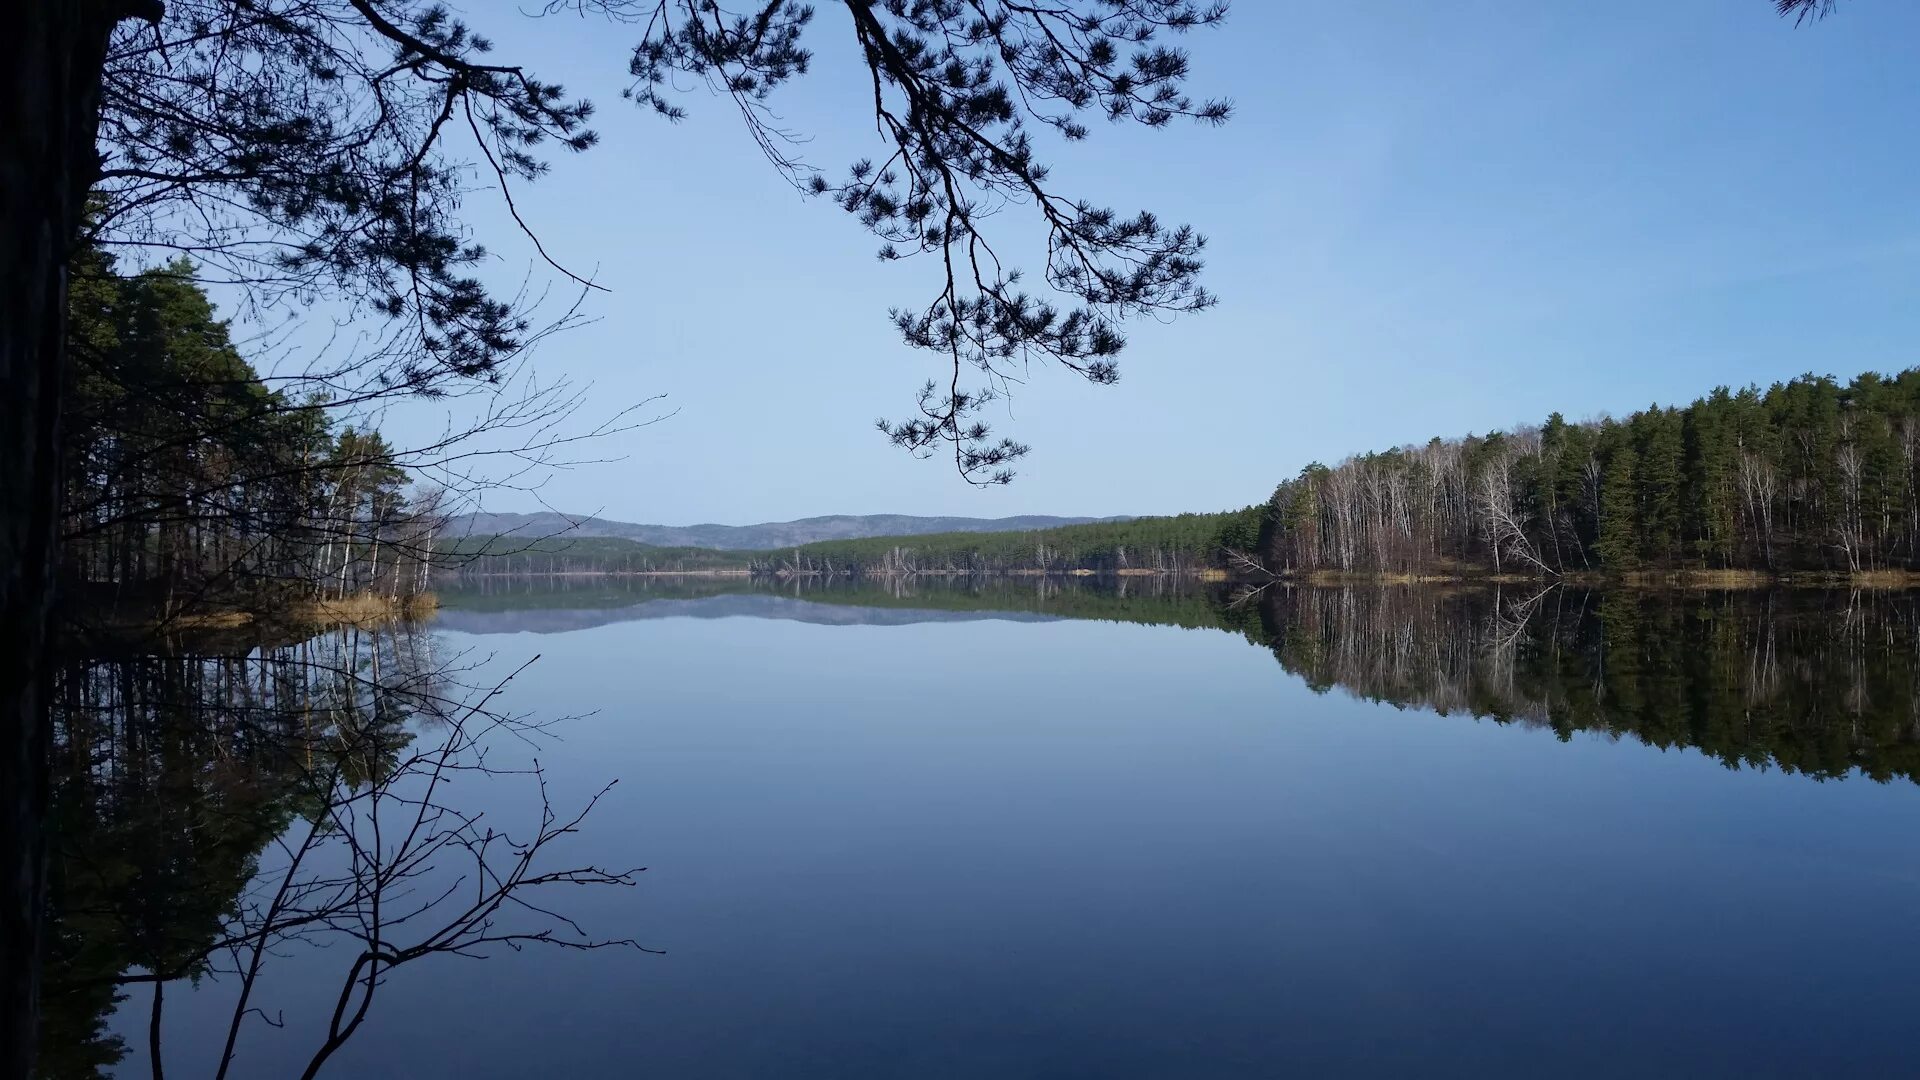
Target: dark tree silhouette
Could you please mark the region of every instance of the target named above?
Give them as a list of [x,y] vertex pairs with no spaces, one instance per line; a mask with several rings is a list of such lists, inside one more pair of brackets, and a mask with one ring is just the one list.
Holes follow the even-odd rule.
[[[337,296],[388,322],[390,336],[334,374],[377,391],[442,394],[459,380],[494,377],[534,333],[527,311],[473,276],[484,249],[468,241],[458,217],[460,156],[484,160],[516,220],[513,187],[543,173],[549,148],[577,153],[594,144],[590,106],[516,64],[493,61],[491,44],[435,4],[402,0],[43,0],[10,13],[3,47],[6,117],[0,125],[0,295],[0,781],[7,899],[0,911],[9,1073],[23,1076],[30,1067],[44,886],[46,640],[58,536],[68,261],[85,240],[115,251],[188,253],[209,277],[244,286],[254,304]],[[732,14],[711,0],[578,0],[570,5],[638,26],[631,97],[670,118],[679,112],[663,91],[675,71],[698,75],[739,103],[760,146],[804,189],[831,196],[883,240],[886,258],[925,253],[943,262],[945,283],[932,300],[894,313],[907,343],[939,352],[950,372],[922,392],[916,416],[881,426],[896,443],[922,455],[946,448],[967,480],[1003,483],[1026,447],[994,436],[978,410],[1004,390],[1011,363],[1052,357],[1096,382],[1113,381],[1125,315],[1198,310],[1211,301],[1197,284],[1201,237],[1146,213],[1124,214],[1055,193],[1029,135],[1030,122],[1079,140],[1091,114],[1158,127],[1179,116],[1218,123],[1228,106],[1184,96],[1188,59],[1163,37],[1221,21],[1225,7],[1186,0],[844,0],[847,22],[874,85],[874,116],[890,152],[831,182],[790,161],[763,110],[770,92],[807,69],[811,7],[775,0]],[[1021,291],[1019,270],[1002,264],[983,225],[1009,202],[1030,206],[1049,236],[1045,281],[1068,298],[1064,307]],[[961,386],[970,367],[981,385]]]
[[1782,17],[1792,17],[1797,25],[1810,21],[1816,21],[1832,13],[1837,0],[1775,0],[1775,8]]

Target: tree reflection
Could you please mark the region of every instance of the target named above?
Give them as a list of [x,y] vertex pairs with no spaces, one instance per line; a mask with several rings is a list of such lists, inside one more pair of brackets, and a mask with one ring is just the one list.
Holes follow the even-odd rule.
[[1920,779],[1919,603],[1913,593],[1872,591],[1678,592],[1545,588],[1454,590],[1416,587],[1278,588],[1262,594],[1260,634],[1283,666],[1322,691],[1337,687],[1369,700],[1553,729],[1563,740],[1583,731],[1664,748],[1693,747],[1733,768],[1774,768],[1819,779],[1842,777],[1857,769],[1876,780]]
[[[441,596],[448,614],[487,613],[463,626],[468,632],[565,630],[645,616],[663,600],[688,601],[737,594],[774,595],[866,613],[878,624],[890,608],[925,612],[1010,613],[1227,630],[1273,652],[1283,666],[1323,692],[1337,687],[1364,699],[1553,729],[1563,740],[1583,731],[1663,748],[1694,747],[1732,767],[1771,767],[1824,780],[1859,770],[1874,778],[1920,780],[1920,591],[1796,589],[1737,591],[1568,588],[1563,586],[1303,585],[1272,579],[1243,584],[1209,583],[1182,577],[955,577],[920,575],[875,579],[608,579],[543,587],[523,578],[486,581]],[[516,620],[515,613],[542,612],[543,620]],[[683,603],[674,614],[699,614]]]
[[[638,945],[596,938],[538,901],[543,887],[560,884],[631,885],[634,873],[590,866],[550,869],[543,853],[575,828],[598,795],[565,817],[554,809],[536,765],[508,770],[489,758],[489,746],[502,736],[529,739],[543,726],[493,708],[507,681],[468,688],[473,670],[440,662],[428,634],[396,624],[376,631],[347,627],[308,641],[235,651],[90,659],[66,665],[57,680],[53,914],[40,1071],[47,1077],[103,1076],[129,1053],[108,1022],[132,983],[151,986],[147,1053],[161,1075],[167,989],[181,980],[227,983],[234,1003],[214,1075],[227,1075],[243,1027],[285,1022],[255,1000],[259,979],[272,960],[298,945],[334,945],[341,964],[339,995],[305,1070],[311,1076],[361,1027],[392,970],[432,955],[485,956],[496,948],[539,943],[574,948]],[[525,832],[505,832],[447,796],[455,777],[517,772],[540,791],[536,817]]]
[[[157,1062],[167,1030],[167,992],[182,980],[216,980],[232,1014],[207,1055],[225,1073],[244,1029],[283,1021],[257,989],[263,969],[301,946],[326,944],[339,981],[323,1016],[301,1018],[312,1043],[307,1071],[317,1071],[368,1017],[389,974],[432,955],[472,956],[533,943],[575,948],[637,945],[593,937],[545,905],[539,894],[551,884],[631,885],[632,875],[591,866],[551,869],[551,845],[579,826],[580,813],[557,813],[531,765],[516,779],[538,792],[528,830],[509,835],[447,795],[449,779],[513,772],[488,746],[518,747],[541,727],[497,711],[499,686],[435,652],[429,634],[401,624],[263,647],[79,660],[57,679],[55,936],[48,970],[43,1075],[98,1077],[131,1053],[109,1021],[132,985],[146,986],[148,1054]],[[1802,776],[1920,780],[1920,593],[1866,591],[1668,592],[1550,588],[1316,587],[1176,588],[1166,581],[1011,580],[805,588],[805,600],[871,610],[1013,611],[1225,630],[1244,635],[1313,687],[1391,704],[1547,729],[1567,740],[1580,733],[1702,751],[1732,768],[1776,768]],[[683,597],[693,586],[675,584],[620,591],[619,608]]]
[[[445,611],[485,611],[513,630],[571,628],[645,616],[651,602],[769,593],[877,614],[888,609],[1016,613],[1153,625],[1208,626],[1242,634],[1321,691],[1338,687],[1367,700],[1552,728],[1564,739],[1585,731],[1664,748],[1696,748],[1733,767],[1772,767],[1817,778],[1835,778],[1857,770],[1881,780],[1920,778],[1920,593],[1897,590],[1585,590],[1563,586],[1458,586],[1365,584],[1314,586],[1270,579],[1246,584],[1215,584],[1182,577],[921,577],[766,580],[608,578],[587,586],[546,586],[512,577],[444,595]],[[510,620],[507,612],[577,609],[575,619],[551,619],[551,626]]]

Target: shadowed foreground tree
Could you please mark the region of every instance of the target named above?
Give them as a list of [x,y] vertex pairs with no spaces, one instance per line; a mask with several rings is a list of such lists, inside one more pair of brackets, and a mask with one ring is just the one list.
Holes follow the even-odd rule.
[[302,601],[366,594],[397,606],[427,590],[426,571],[443,488],[407,492],[406,454],[329,405],[326,396],[268,387],[239,351],[185,259],[123,278],[95,251],[73,273],[61,548],[61,586],[66,599],[63,636],[146,619],[162,627],[175,616],[215,609],[281,614]]
[[[10,1073],[30,1069],[44,870],[46,641],[58,537],[68,262],[83,239],[126,253],[188,252],[209,278],[243,287],[255,305],[324,296],[386,321],[387,335],[318,375],[349,392],[443,393],[458,380],[491,377],[522,350],[533,328],[524,307],[491,291],[474,273],[486,251],[468,238],[457,215],[469,158],[492,176],[515,219],[511,188],[544,172],[547,147],[580,152],[594,144],[590,105],[492,52],[490,43],[434,4],[402,0],[44,0],[11,13],[0,54],[5,84],[0,163],[0,545],[0,849],[5,851],[6,900],[0,910]],[[1181,0],[1078,0],[1043,6],[1002,0],[848,0],[838,6],[872,81],[882,153],[830,182],[787,157],[765,111],[770,93],[807,69],[811,7],[773,0],[736,15],[707,0],[584,0],[564,4],[636,27],[632,97],[668,117],[678,113],[664,91],[675,72],[691,73],[738,102],[753,135],[797,185],[832,198],[884,241],[883,257],[927,255],[943,268],[934,298],[894,313],[906,342],[939,353],[946,373],[922,392],[914,417],[881,426],[896,443],[922,455],[946,448],[969,481],[1004,482],[1026,447],[994,436],[978,411],[1004,390],[1011,366],[1050,357],[1098,383],[1114,380],[1124,316],[1201,309],[1199,235],[1145,213],[1121,213],[1055,193],[1028,130],[1033,123],[1076,141],[1092,114],[1159,127],[1179,116],[1217,123],[1228,107],[1186,97],[1187,57],[1163,36],[1220,21],[1224,7]],[[1014,202],[1033,211],[1049,239],[1044,281],[1067,298],[1064,307],[1022,291],[1019,269],[1004,264],[984,225]]]

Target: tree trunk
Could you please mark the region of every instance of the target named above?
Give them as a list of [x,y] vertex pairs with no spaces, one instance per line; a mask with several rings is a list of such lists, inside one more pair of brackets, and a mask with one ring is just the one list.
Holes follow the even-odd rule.
[[5,896],[0,906],[0,965],[5,968],[0,1000],[6,1077],[31,1076],[35,1050],[45,911],[49,722],[45,707],[49,684],[48,634],[53,596],[61,471],[58,463],[60,400],[65,367],[67,259],[78,230],[85,195],[99,174],[95,145],[101,74],[109,33],[129,5],[83,0],[39,0],[12,8],[0,40],[0,246],[0,470],[0,860],[4,860]]

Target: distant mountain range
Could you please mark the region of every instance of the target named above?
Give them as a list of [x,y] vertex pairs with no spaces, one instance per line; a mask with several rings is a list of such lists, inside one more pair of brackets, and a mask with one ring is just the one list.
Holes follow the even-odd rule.
[[619,538],[662,547],[686,546],[725,550],[768,550],[828,540],[957,532],[1017,532],[1096,522],[1132,520],[1127,515],[1106,518],[1033,515],[990,519],[963,517],[935,517],[900,515],[834,515],[741,526],[710,524],[671,526],[630,523],[593,517],[573,518],[558,512],[526,513],[472,513],[450,519],[449,537],[507,535],[528,540],[554,535]]

